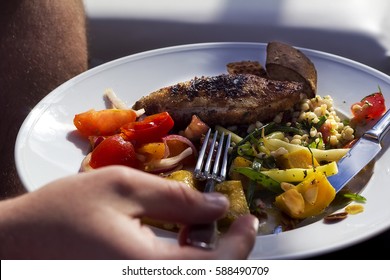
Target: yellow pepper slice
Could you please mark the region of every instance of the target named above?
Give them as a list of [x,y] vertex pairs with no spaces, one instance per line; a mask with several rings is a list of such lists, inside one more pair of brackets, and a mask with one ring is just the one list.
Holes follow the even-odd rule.
[[313,173],[295,187],[288,190],[276,197],[275,201],[275,205],[284,212],[293,218],[302,219],[312,216],[318,215],[324,211],[334,199],[336,194],[335,190],[328,180],[324,173],[318,171]]

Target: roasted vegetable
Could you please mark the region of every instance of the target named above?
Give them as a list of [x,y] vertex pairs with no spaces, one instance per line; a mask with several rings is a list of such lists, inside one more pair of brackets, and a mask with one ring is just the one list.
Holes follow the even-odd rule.
[[135,149],[133,145],[130,141],[126,141],[121,134],[115,134],[104,139],[91,153],[89,164],[93,169],[99,168],[104,166],[115,165],[123,165],[135,168],[139,167],[140,163],[136,155]]
[[232,180],[246,180],[247,178],[247,176],[243,175],[238,172],[235,171],[235,168],[242,167],[249,167],[253,164],[252,163],[251,161],[240,156],[237,156],[232,162],[230,170],[229,175]]
[[366,96],[359,102],[354,103],[351,107],[351,111],[353,115],[352,121],[358,123],[363,124],[373,119],[378,118],[384,114],[386,110],[386,106],[384,98],[382,93],[379,88],[379,91]]
[[275,193],[279,193],[281,192],[280,183],[269,176],[264,174],[261,172],[253,169],[249,167],[238,167],[233,170],[237,172],[246,176],[257,183],[262,186],[266,189],[270,191]]
[[228,211],[225,217],[221,219],[218,223],[220,227],[225,227],[229,225],[238,217],[242,215],[250,213],[249,209],[242,186],[241,181],[233,180],[228,180],[230,181],[225,181],[216,185],[216,191],[221,193],[227,196],[230,202],[230,206]]
[[132,122],[126,124],[120,128],[122,133],[127,136],[127,140],[137,141],[135,142],[139,143],[147,143],[159,141],[164,137],[168,135],[169,131],[173,128],[174,124],[173,120],[168,112],[163,112],[150,115],[141,120],[136,121]]
[[168,175],[166,178],[169,179],[180,181],[184,183],[191,188],[195,190],[198,190],[196,184],[196,180],[195,180],[193,172],[185,170],[177,170],[179,171],[175,171]]
[[148,143],[144,144],[140,147],[137,149],[137,153],[145,157],[144,162],[148,162],[152,160],[158,160],[163,158],[165,154],[165,144],[162,142],[151,142],[153,143]]
[[134,122],[137,116],[135,110],[108,109],[97,111],[91,108],[91,110],[75,115],[73,122],[77,129],[82,135],[86,137],[91,136],[109,136],[117,133],[120,131],[120,127],[130,122]]
[[309,149],[302,149],[298,150],[281,155],[276,158],[276,161],[279,167],[283,169],[298,168],[304,168],[306,169],[315,167],[319,166],[318,162],[317,161],[313,156]]
[[293,218],[302,219],[313,216],[318,215],[323,212],[326,207],[332,202],[335,197],[335,190],[322,172],[315,172],[295,187],[289,189],[275,198],[275,205],[284,212]]

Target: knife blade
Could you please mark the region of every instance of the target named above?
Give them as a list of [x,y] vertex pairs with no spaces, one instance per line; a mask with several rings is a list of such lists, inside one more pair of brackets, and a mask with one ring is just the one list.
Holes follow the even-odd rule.
[[353,146],[343,158],[341,158],[337,164],[339,172],[336,174],[328,177],[328,180],[335,189],[336,193],[340,190],[369,163],[374,159],[376,155],[380,152],[382,148],[381,141],[390,128],[390,108],[371,129],[365,132],[362,136]]

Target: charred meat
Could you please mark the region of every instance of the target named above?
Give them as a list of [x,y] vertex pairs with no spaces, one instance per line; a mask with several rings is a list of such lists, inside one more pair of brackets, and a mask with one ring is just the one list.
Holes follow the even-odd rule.
[[217,125],[215,124],[226,126],[237,124],[249,124],[259,121],[269,121],[278,113],[292,108],[295,104],[299,103],[304,96],[303,91],[303,84],[298,82],[270,80],[255,75],[247,74],[222,74],[222,75],[207,77],[196,77],[190,81],[182,82],[172,86],[165,87],[142,98],[134,104],[133,109],[137,110],[143,108],[148,115],[164,111],[168,111],[174,120],[177,127],[184,127],[190,122],[193,115],[196,115],[210,126]]

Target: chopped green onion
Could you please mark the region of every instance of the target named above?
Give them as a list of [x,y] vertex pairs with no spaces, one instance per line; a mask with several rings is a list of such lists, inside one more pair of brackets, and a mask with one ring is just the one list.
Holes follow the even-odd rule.
[[259,184],[266,188],[266,189],[275,193],[280,193],[284,191],[280,188],[280,183],[277,181],[264,174],[253,169],[249,167],[237,167],[233,170],[245,176]]
[[[247,189],[246,196],[247,203],[249,208],[251,208],[253,201],[254,195],[256,188],[256,182],[252,180],[251,180]],[[253,170],[259,172],[261,168],[261,163],[255,160],[254,162],[253,160],[252,166]]]
[[355,193],[346,193],[344,194],[343,195],[343,196],[357,202],[365,203],[366,202],[366,198],[359,194]]
[[316,124],[313,125],[317,130],[321,128],[321,127],[325,122],[327,120],[326,116],[321,116],[320,115],[319,120]]
[[248,142],[244,144],[237,147],[237,154],[241,156],[254,156],[254,153],[252,145]]

